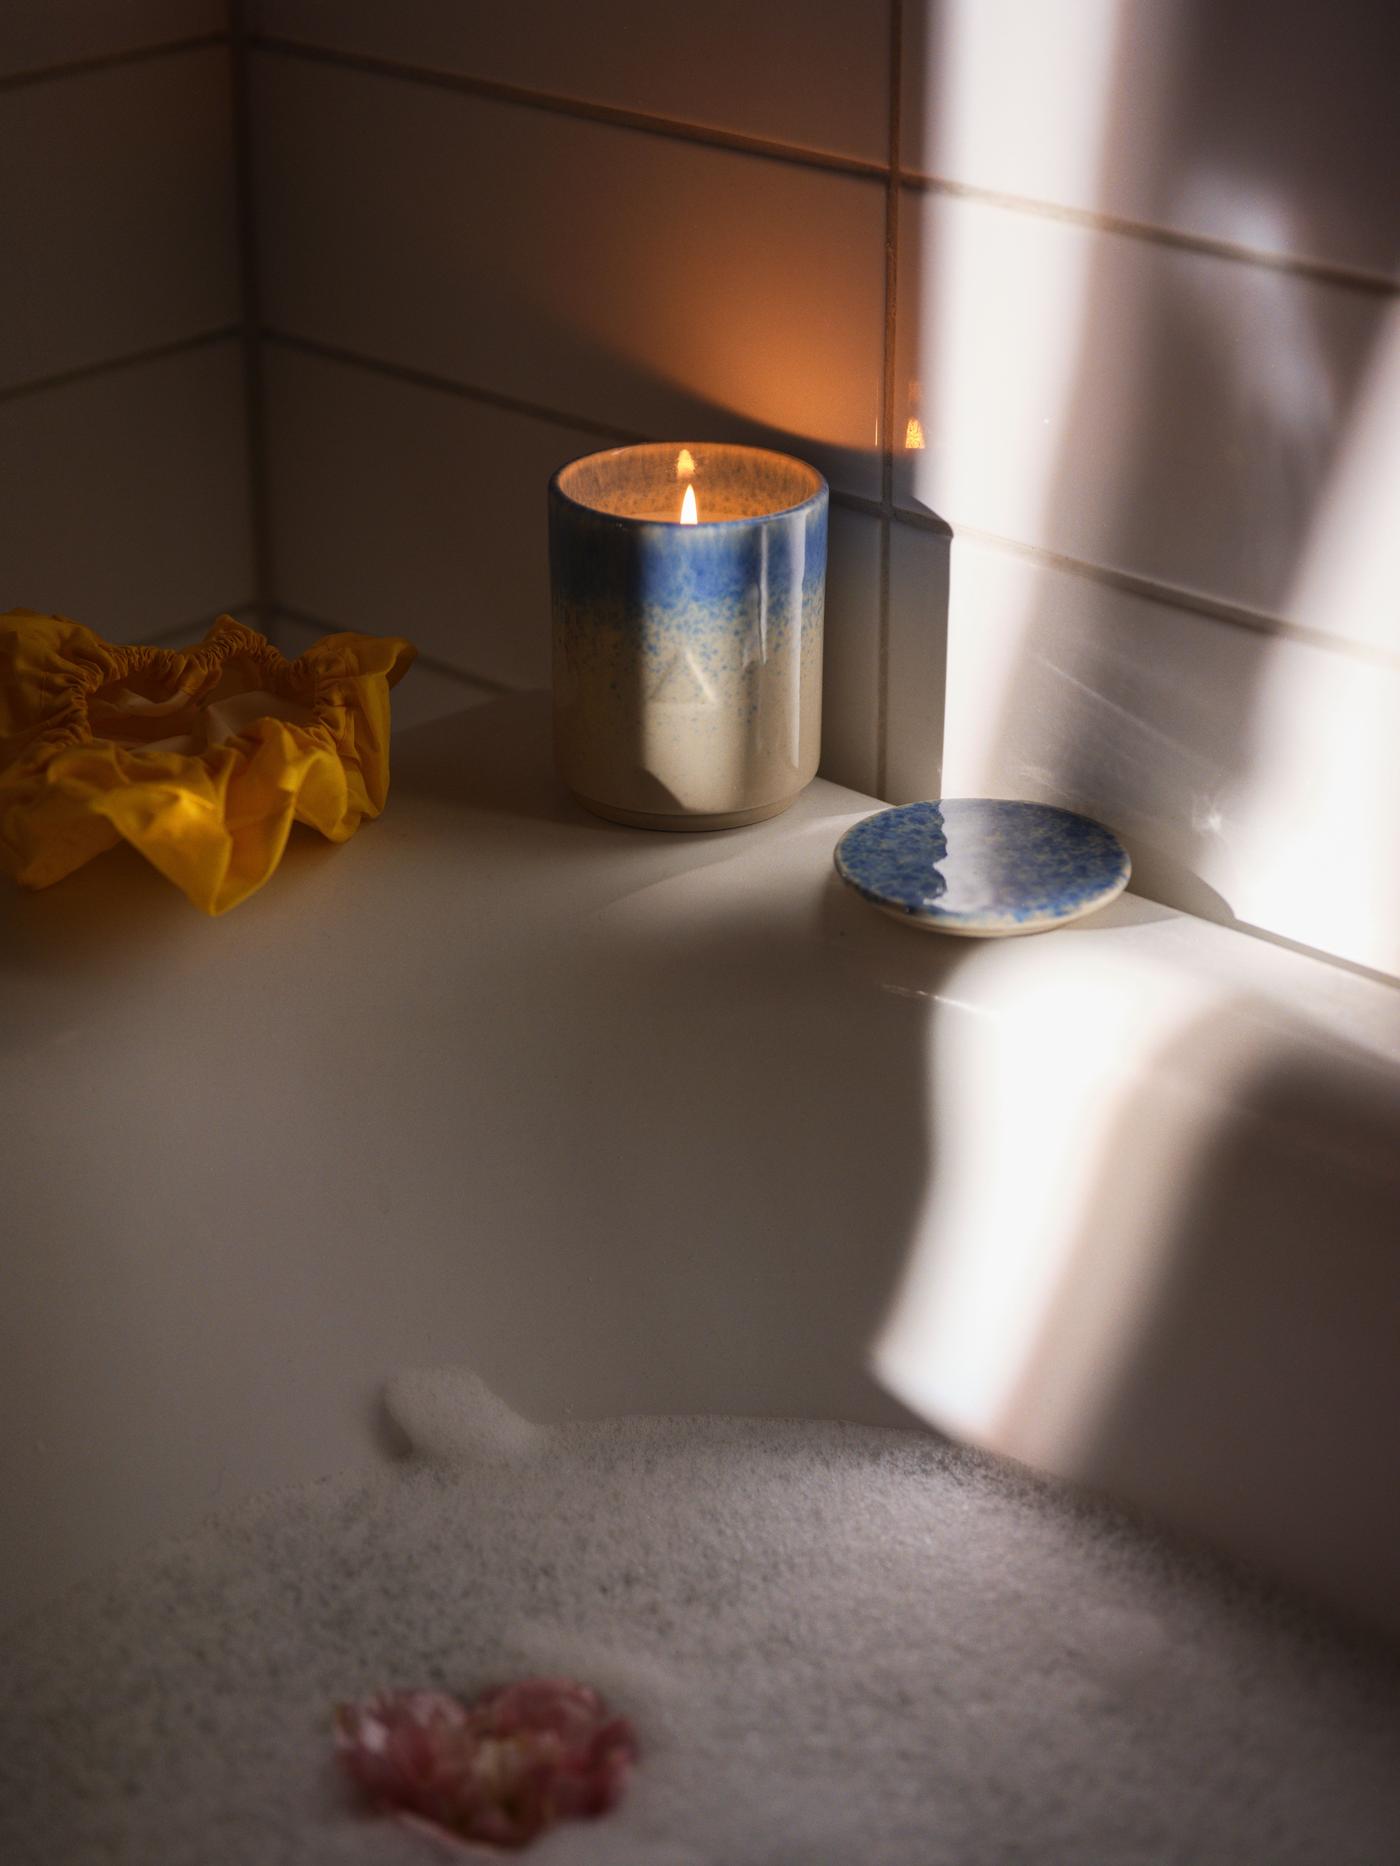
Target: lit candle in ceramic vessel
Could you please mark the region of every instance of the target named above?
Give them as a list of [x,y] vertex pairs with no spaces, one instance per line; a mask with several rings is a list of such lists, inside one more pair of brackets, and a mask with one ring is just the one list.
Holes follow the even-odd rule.
[[816,772],[819,755],[821,670],[828,494],[822,475],[800,461],[767,450],[727,445],[661,443],[616,449],[585,457],[561,469],[549,486],[556,751],[561,776],[581,802],[596,813],[633,825],[668,829],[717,829],[757,822],[788,807]]

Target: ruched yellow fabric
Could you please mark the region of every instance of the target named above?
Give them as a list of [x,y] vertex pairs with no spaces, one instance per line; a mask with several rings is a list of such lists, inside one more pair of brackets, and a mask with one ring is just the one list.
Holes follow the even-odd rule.
[[224,615],[192,649],[113,645],[69,619],[17,610],[0,617],[0,853],[20,883],[36,889],[49,886],[124,838],[207,914],[221,914],[263,885],[281,858],[293,820],[309,824],[332,841],[344,841],[386,802],[389,772],[390,690],[411,666],[416,651],[403,639],[332,633],[290,663],[263,636]]

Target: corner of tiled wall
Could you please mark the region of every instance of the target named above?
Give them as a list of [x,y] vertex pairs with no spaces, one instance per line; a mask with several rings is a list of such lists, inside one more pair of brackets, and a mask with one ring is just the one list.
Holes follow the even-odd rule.
[[255,596],[250,544],[228,39],[221,0],[131,0],[120,8],[92,0],[12,5],[0,13],[0,242],[7,280],[0,307],[0,606],[67,613],[114,639],[180,639],[224,609],[246,609]]
[[787,447],[822,466],[833,487],[823,770],[868,792],[880,781],[882,593],[887,575],[889,466],[881,442],[889,357],[886,258],[892,9],[855,0],[770,0],[761,8],[657,9],[622,0],[595,7],[459,8],[422,0],[398,8],[261,0],[252,8],[272,553],[284,625],[400,628],[420,643],[441,678],[455,671],[482,691],[549,680],[544,488],[553,469],[571,456],[633,437],[749,438]]
[[[1369,853],[1400,833],[1400,562],[1384,489],[1400,479],[1400,339],[1393,216],[1395,14],[1365,6],[1320,38],[1305,0],[1144,8],[1123,0],[776,0],[687,11],[626,0],[465,8],[440,0],[241,0],[233,11],[258,240],[238,261],[224,22],[209,0],[141,0],[121,11],[67,0],[0,25],[0,138],[7,139],[7,250],[25,255],[35,290],[6,298],[11,358],[0,450],[13,490],[3,595],[81,611],[118,578],[117,632],[264,597],[289,650],[325,626],[404,631],[421,644],[418,716],[548,678],[543,485],[567,456],[634,436],[756,437],[814,459],[833,485],[823,772],[888,799],[977,792],[1045,798],[1103,817],[1129,840],[1138,889],[1162,901],[1400,975],[1400,884]],[[69,142],[35,133],[65,109],[82,128]],[[1300,858],[1322,852],[1326,885],[1299,885]],[[239,402],[251,385],[252,477]],[[44,209],[66,193],[56,241]]]
[[1395,28],[1370,7],[1317,58],[1314,13],[1300,0],[1145,9],[1121,0],[821,0],[685,11],[627,1],[463,9],[438,0],[250,0],[273,549],[278,597],[294,619],[407,629],[449,677],[517,687],[547,678],[543,483],[564,457],[628,436],[754,436],[813,457],[834,488],[823,772],[889,799],[980,792],[1055,800],[1109,820],[1131,844],[1138,887],[1163,902],[1306,944],[1376,970],[1400,971],[1400,901],[1358,881],[1361,850],[1345,837],[1327,890],[1298,889],[1294,846],[1325,847],[1362,796],[1383,838],[1400,831],[1400,653],[1381,482],[1400,394],[1391,197],[1396,118],[1387,90]]

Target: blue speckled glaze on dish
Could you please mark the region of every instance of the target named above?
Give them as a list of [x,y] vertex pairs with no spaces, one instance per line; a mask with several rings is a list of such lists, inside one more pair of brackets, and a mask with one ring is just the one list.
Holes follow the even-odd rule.
[[877,907],[926,930],[982,937],[1035,932],[1065,923],[1105,906],[1122,892],[1130,879],[1131,862],[1119,839],[1103,825],[1075,813],[1040,803],[986,799],[956,799],[905,805],[880,812],[855,825],[838,842],[834,857],[840,878]]
[[[676,442],[615,449],[570,463],[551,482],[549,498],[556,756],[564,781],[586,802],[637,818],[749,818],[785,807],[814,776],[819,756],[821,669],[828,503],[826,483],[811,467],[763,449]],[[697,490],[700,523],[677,523],[686,485]]]

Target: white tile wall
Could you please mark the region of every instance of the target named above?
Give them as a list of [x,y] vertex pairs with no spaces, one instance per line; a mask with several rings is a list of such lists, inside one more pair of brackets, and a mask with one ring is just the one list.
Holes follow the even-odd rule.
[[0,241],[7,283],[0,295],[0,389],[236,324],[241,315],[236,239],[228,53],[218,47],[30,85],[0,95]]
[[835,486],[878,496],[883,297],[884,191],[876,182],[265,53],[255,61],[264,318],[275,327],[630,430],[669,436],[760,438],[794,446],[823,466]]
[[258,0],[253,21],[267,33],[782,142],[883,163],[888,141],[889,8],[859,0],[710,0],[705,5],[657,5],[655,0],[532,0],[532,4],[446,5],[440,0],[397,0],[391,8],[373,0]]
[[547,685],[550,677],[548,572],[546,554],[546,486],[553,471],[566,460],[605,444],[594,436],[273,344],[265,347],[274,577],[280,602],[327,619],[328,624],[373,633],[398,633],[467,674],[524,687]]
[[[226,43],[180,52],[145,52],[173,40],[224,31],[225,7],[196,0],[132,0],[128,5],[28,0],[0,12],[0,77],[30,74],[0,87],[0,237],[6,279],[0,302],[0,604],[68,613],[114,639],[141,639],[199,630],[215,613],[248,604],[255,596],[242,353],[228,336],[243,318],[235,202],[230,56]],[[64,74],[44,68],[116,55],[117,64]],[[153,351],[169,352],[137,364],[122,360]]]
[[1053,0],[905,0],[901,158],[908,168],[957,182],[1169,228],[1262,251],[1395,276],[1400,244],[1394,177],[1400,154],[1395,82],[1400,63],[1400,10],[1382,0],[1356,0],[1327,10],[1308,0]]
[[[1114,825],[1131,847],[1137,891],[1208,917],[1244,923],[1400,975],[1400,871],[1386,853],[1400,843],[1400,670],[1285,636],[1223,624],[999,548],[958,538],[953,545],[942,793],[1030,797],[1078,809]],[[907,534],[891,555],[891,649],[920,630],[939,540]],[[892,752],[899,799],[935,789],[932,723],[923,738]]]
[[67,614],[115,640],[141,640],[249,600],[253,594],[241,358],[238,344],[227,341],[154,362],[113,370],[9,400],[0,409],[0,610],[18,606]]
[[194,618],[174,629],[151,637],[159,645],[175,648],[189,648],[203,641],[213,623],[217,621],[220,615],[228,614],[249,627],[265,632],[263,620],[259,611],[252,606],[237,606],[220,611],[219,615]]
[[[417,661],[393,692],[391,706],[392,731],[396,734],[443,717],[453,716],[498,697],[497,691]],[[292,660],[331,631],[288,616],[277,615],[273,620],[271,632],[283,655]]]
[[93,58],[105,57],[225,29],[225,0],[11,0],[0,12],[0,77]]
[[[1369,366],[1389,334],[1392,302],[1381,294],[946,195],[913,191],[902,202],[897,380],[901,423],[917,414],[927,446],[897,457],[898,503],[937,512],[947,520],[1274,614],[1291,615],[1297,577],[1320,505],[1366,397]],[[1318,601],[1303,621],[1345,640],[1376,632],[1377,620]],[[1390,644],[1400,653],[1400,611],[1391,609]]]

